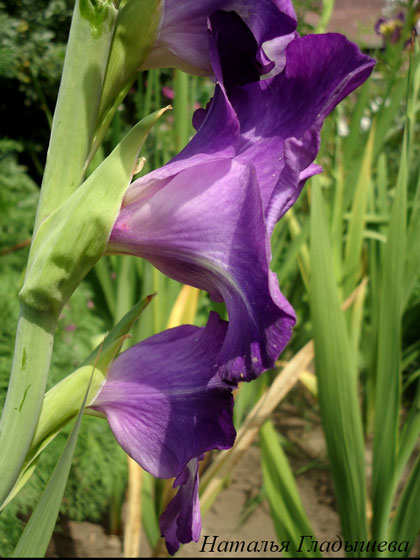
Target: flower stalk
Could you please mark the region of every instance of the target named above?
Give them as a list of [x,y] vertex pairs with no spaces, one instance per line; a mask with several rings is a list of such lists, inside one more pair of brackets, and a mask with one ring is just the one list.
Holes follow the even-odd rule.
[[20,469],[24,461],[34,433],[41,408],[49,369],[56,325],[56,318],[50,313],[42,313],[26,305],[22,305],[18,322],[16,342],[9,387],[0,426],[0,506],[7,497],[19,475]]
[[117,14],[111,0],[96,6],[97,2],[86,0],[77,0],[75,6],[58,98],[52,126],[52,131],[36,220],[35,233],[43,220],[69,197],[81,185],[85,169],[85,165],[96,126],[101,97]]
[[[110,0],[101,3],[87,0],[76,0],[58,99],[53,122],[50,144],[34,229],[34,237],[41,223],[77,189],[82,181],[85,163],[96,124],[97,116],[117,12]],[[0,505],[4,501],[17,479],[35,431],[43,400],[49,368],[58,313],[52,310],[40,310],[22,302],[19,317],[11,376],[8,392],[0,424]]]

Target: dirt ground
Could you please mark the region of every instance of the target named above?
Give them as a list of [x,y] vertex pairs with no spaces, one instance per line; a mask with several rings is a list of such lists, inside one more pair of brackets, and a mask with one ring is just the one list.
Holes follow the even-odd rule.
[[[381,13],[385,5],[385,0],[336,0],[332,17],[327,28],[327,32],[336,32],[345,34],[350,40],[357,41],[359,44],[370,47],[377,47],[381,46],[381,39],[374,31],[374,26]],[[310,23],[315,25],[319,18],[314,14],[307,14],[306,20]]]
[[[288,455],[292,469],[295,474],[300,496],[313,529],[313,535],[319,542],[336,540],[336,536],[340,534],[340,524],[336,509],[332,482],[328,466],[325,442],[318,414],[310,410],[309,404],[302,419],[302,402],[297,406],[285,401],[274,415],[273,420],[277,428],[290,443]],[[201,552],[204,542],[205,535],[218,536],[218,542],[225,541],[270,541],[278,542],[267,502],[254,500],[261,494],[262,478],[258,445],[249,448],[233,472],[230,485],[221,492],[208,512],[204,515],[201,538],[198,543],[191,543],[183,547],[176,557],[193,558],[253,557],[254,554],[213,552],[207,551]],[[116,558],[123,557],[120,537],[105,534],[101,526],[86,522],[78,523],[70,521],[62,527],[61,533],[55,535],[50,545],[47,557],[88,558]],[[140,558],[150,558],[152,553],[143,534],[139,555]],[[411,554],[412,559],[420,557],[420,538]],[[257,557],[279,557],[280,553],[260,552]],[[341,553],[326,552],[322,556],[339,558],[345,556]],[[248,504],[253,502],[257,504],[254,508],[248,509],[249,516],[244,516]],[[369,471],[369,453],[366,458]]]

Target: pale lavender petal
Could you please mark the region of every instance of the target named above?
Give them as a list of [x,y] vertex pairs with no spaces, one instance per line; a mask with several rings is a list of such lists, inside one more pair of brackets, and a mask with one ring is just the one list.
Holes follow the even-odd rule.
[[227,101],[224,89],[216,85],[214,97],[208,110],[204,115],[200,123],[200,134],[195,135],[185,148],[167,164],[142,177],[131,184],[124,197],[123,207],[135,202],[137,206],[142,200],[150,197],[156,189],[161,189],[167,181],[177,174],[196,165],[204,164],[220,160],[233,159],[239,140],[239,124],[236,114],[231,106]]
[[201,519],[198,490],[199,486],[199,476],[198,469],[199,463],[198,458],[194,458],[187,464],[182,472],[176,479],[174,483],[174,487],[180,487],[175,497],[173,498],[160,518],[160,527],[162,535],[165,539],[168,551],[172,556],[178,550],[181,543],[185,544],[192,541],[198,542],[201,531]]
[[231,380],[251,379],[272,365],[289,340],[295,319],[293,310],[281,293],[269,270],[270,250],[259,189],[253,168],[230,159],[226,159],[191,167],[162,182],[160,190],[156,185],[151,197],[132,203],[122,209],[112,231],[109,252],[125,252],[146,258],[164,273],[177,280],[208,291],[214,301],[225,301],[229,317],[229,327],[218,360],[222,368],[222,375]]
[[286,54],[285,52],[288,44],[293,40],[299,37],[298,32],[294,32],[290,34],[275,38],[271,40],[264,43],[264,51],[267,55],[268,59],[274,62],[274,67],[263,77],[267,78],[272,77],[280,73],[284,69],[286,62]]
[[207,18],[217,11],[234,12],[242,19],[255,38],[257,45],[256,59],[263,73],[269,71],[273,65],[264,52],[262,43],[293,32],[296,28],[296,19],[291,0],[227,0],[165,0],[163,16],[157,41],[155,46],[144,65],[143,69],[158,67],[175,67],[199,75],[209,75],[213,74],[209,53],[209,48],[207,36]]
[[91,407],[104,413],[117,440],[123,449],[146,470],[155,476],[166,478],[179,475],[188,461],[211,449],[226,449],[233,445],[235,432],[232,421],[233,400],[230,388],[219,377],[216,359],[224,340],[227,326],[216,314],[211,314],[206,328],[183,326],[162,332],[136,345],[124,352],[113,362],[106,380]]

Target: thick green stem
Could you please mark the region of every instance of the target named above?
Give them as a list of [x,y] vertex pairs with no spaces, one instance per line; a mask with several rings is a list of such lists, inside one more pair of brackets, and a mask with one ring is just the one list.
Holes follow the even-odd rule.
[[52,352],[56,320],[52,315],[38,312],[22,304],[18,325],[14,357],[9,388],[0,424],[0,504],[4,501],[16,481],[35,432],[37,421],[42,405]]
[[117,12],[110,1],[100,8],[92,9],[88,0],[77,0],[74,11],[59,93],[53,121],[50,143],[38,210],[35,230],[39,227],[40,223],[78,188],[82,181],[85,170],[85,166],[97,122],[100,100],[110,51]]
[[[55,110],[50,143],[34,231],[34,238],[42,221],[62,204],[81,184],[84,172],[84,167],[96,125],[99,106],[117,13],[111,0],[97,3],[86,0],[76,0],[57,105]],[[30,306],[22,304],[17,333],[11,376],[5,405],[0,425],[0,505],[4,500],[16,481],[28,450],[38,421],[43,399],[50,363],[57,317],[57,313],[36,311]],[[34,257],[32,247],[30,259]]]

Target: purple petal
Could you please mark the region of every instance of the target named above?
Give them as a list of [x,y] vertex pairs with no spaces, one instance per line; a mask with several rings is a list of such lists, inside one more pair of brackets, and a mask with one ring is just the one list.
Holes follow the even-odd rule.
[[123,205],[127,206],[133,202],[139,204],[141,200],[149,198],[156,189],[162,188],[166,181],[170,180],[173,176],[196,165],[234,158],[236,147],[239,142],[239,123],[236,115],[230,104],[226,102],[226,97],[222,88],[217,86],[209,109],[203,117],[199,134],[195,135],[186,147],[166,165],[155,170],[131,184],[124,197]]
[[209,54],[209,48],[207,34],[207,18],[219,10],[227,12],[236,12],[250,30],[257,44],[256,59],[263,73],[271,70],[272,64],[265,54],[262,47],[263,43],[281,36],[293,33],[296,28],[296,19],[291,0],[236,0],[166,0],[157,43],[143,66],[143,69],[158,67],[175,67],[199,75],[209,75],[213,74]]
[[[289,44],[285,52],[287,63],[280,74],[260,82],[248,83],[242,87],[229,87],[225,103],[233,108],[239,122],[240,132],[240,141],[236,151],[236,159],[245,163],[251,162],[256,168],[269,234],[280,217],[292,206],[300,193],[302,185],[299,179],[300,175],[314,160],[319,150],[320,132],[323,121],[330,111],[347,95],[365,81],[372,71],[375,61],[360,52],[357,46],[338,33],[294,38]],[[220,23],[217,18],[212,18],[212,57],[216,75],[222,81],[225,74],[218,56],[217,41]],[[194,120],[195,126],[206,123],[209,128],[216,122],[217,114],[210,103],[206,121],[206,111],[201,110]]]
[[230,387],[226,386],[219,377],[216,362],[216,357],[223,343],[227,325],[212,313],[206,327],[183,326],[162,332],[136,345],[124,352],[113,362],[105,382],[91,407],[104,413],[117,440],[123,449],[146,470],[155,476],[166,478],[178,475],[190,460],[211,449],[226,449],[233,445],[235,432],[232,422],[233,400]]
[[249,28],[236,12],[217,11],[208,18],[209,35],[209,50],[213,73],[217,81],[223,84],[228,92],[231,86],[245,84],[259,81],[260,75],[266,74],[275,75],[283,69],[285,64],[285,51],[287,46],[294,38],[298,36],[293,27],[290,28],[288,33],[272,33],[273,38],[264,42],[264,51]]
[[160,518],[160,527],[162,535],[165,539],[168,551],[172,556],[178,550],[181,543],[184,544],[193,541],[198,542],[201,531],[201,518],[198,493],[199,481],[198,467],[199,463],[198,458],[194,458],[187,464],[182,472],[176,479],[174,483],[174,487],[180,486],[176,495],[167,506],[165,511]]
[[214,301],[225,301],[229,317],[229,327],[218,360],[222,367],[222,374],[229,380],[251,379],[272,365],[289,340],[295,319],[292,308],[281,294],[275,277],[269,270],[270,251],[259,189],[254,169],[230,159],[226,159],[191,167],[162,182],[161,187],[155,184],[149,199],[142,198],[139,203],[134,202],[122,209],[112,232],[109,247],[109,252],[127,252],[145,258],[167,275],[179,281],[208,291]]
[[225,12],[220,10],[209,16],[210,52],[210,57],[215,78],[227,87],[231,84],[243,85],[247,83],[259,80],[260,75],[274,68],[274,62],[266,61],[262,65],[258,59],[259,46],[251,31],[245,23],[236,12]]

